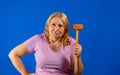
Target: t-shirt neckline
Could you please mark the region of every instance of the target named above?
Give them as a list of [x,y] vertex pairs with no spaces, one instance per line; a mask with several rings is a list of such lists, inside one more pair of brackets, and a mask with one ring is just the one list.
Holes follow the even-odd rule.
[[48,43],[48,38],[47,40],[46,36],[44,32],[45,43],[46,42],[48,48],[49,48],[51,52],[55,53],[59,53],[63,47],[63,44],[61,44],[57,51],[53,51],[49,44]]

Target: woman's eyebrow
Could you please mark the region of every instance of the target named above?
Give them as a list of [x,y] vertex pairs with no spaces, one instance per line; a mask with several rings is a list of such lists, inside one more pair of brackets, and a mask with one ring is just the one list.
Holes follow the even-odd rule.
[[58,25],[62,25],[63,26],[62,24],[58,24]]

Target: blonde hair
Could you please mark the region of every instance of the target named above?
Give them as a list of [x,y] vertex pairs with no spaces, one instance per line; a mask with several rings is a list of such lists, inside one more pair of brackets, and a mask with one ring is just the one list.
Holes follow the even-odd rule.
[[58,12],[54,12],[56,13],[51,14],[47,20],[46,22],[45,31],[44,31],[46,36],[49,42],[49,38],[47,37],[49,37],[49,33],[48,28],[51,20],[55,17],[59,17],[62,21],[64,25],[65,29],[65,31],[62,37],[62,42],[64,46],[66,46],[70,44],[69,39],[68,41],[69,29],[69,23],[67,17],[64,13]]

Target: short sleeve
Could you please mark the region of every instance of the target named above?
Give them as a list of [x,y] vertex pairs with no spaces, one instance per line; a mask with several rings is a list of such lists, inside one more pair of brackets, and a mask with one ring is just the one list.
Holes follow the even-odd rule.
[[37,34],[33,36],[24,42],[23,43],[26,47],[30,53],[33,52],[34,52],[36,41],[37,43],[37,39],[38,35]]
[[73,49],[73,47],[76,41],[74,38],[70,37],[69,38],[71,49]]

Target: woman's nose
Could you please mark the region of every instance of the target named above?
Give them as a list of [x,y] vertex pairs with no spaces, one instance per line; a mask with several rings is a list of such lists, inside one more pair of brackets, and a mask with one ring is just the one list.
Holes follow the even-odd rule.
[[59,30],[59,26],[56,26],[55,29],[58,30]]
[[58,32],[59,30],[59,28],[55,28],[55,31]]
[[59,33],[61,31],[57,30],[56,29],[55,33]]
[[60,31],[59,27],[55,27],[54,31],[55,29],[55,32],[59,33],[58,32]]

